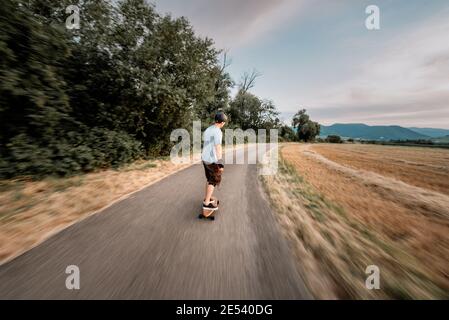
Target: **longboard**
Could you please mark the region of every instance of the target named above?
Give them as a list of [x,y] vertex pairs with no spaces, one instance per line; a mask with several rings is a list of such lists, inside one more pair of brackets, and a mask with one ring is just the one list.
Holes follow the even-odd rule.
[[[200,219],[215,220],[215,214],[218,210],[218,207],[216,210],[212,210],[204,209],[203,207],[202,212],[198,217]],[[213,198],[213,202],[216,202],[217,208],[219,204],[219,200],[215,198]]]

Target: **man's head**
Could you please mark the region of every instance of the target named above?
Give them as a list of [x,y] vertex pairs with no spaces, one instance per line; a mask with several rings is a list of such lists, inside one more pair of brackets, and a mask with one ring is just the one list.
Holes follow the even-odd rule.
[[215,125],[221,128],[224,126],[227,121],[227,116],[222,112],[217,112],[215,115]]

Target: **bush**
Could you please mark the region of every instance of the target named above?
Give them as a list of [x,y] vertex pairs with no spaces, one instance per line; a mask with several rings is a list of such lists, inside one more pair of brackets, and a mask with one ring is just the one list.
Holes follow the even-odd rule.
[[48,175],[63,176],[83,172],[87,172],[99,167],[103,168],[119,166],[144,156],[141,143],[125,132],[117,132],[101,128],[95,128],[84,133],[71,132],[64,139],[56,138],[44,144],[42,139],[33,139],[25,134],[21,134],[13,138],[7,146],[5,151],[6,155],[1,157],[0,166],[0,178],[10,178],[16,176],[33,176],[42,177]]
[[343,142],[340,136],[336,135],[329,135],[328,137],[327,135],[326,141],[329,143],[341,143]]
[[95,128],[89,132],[88,138],[85,142],[88,149],[90,148],[94,160],[92,165],[95,167],[108,167],[110,166],[117,167],[123,164],[128,163],[144,155],[144,152],[141,143],[125,132],[118,132],[100,128]]

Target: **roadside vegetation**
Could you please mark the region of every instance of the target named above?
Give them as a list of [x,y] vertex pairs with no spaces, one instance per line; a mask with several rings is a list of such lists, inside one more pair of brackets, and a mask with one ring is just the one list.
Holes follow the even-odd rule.
[[[155,6],[144,0],[99,1],[95,0],[5,0],[0,8],[0,28],[2,32],[0,39],[0,179],[24,177],[38,179],[50,176],[68,176],[102,169],[117,168],[136,160],[168,155],[174,142],[170,141],[170,134],[174,129],[183,128],[192,131],[192,121],[201,120],[204,128],[210,124],[216,111],[225,111],[229,116],[228,128],[257,129],[282,128],[278,113],[272,101],[258,97],[250,92],[260,74],[256,71],[244,73],[240,79],[232,80],[227,70],[230,60],[225,52],[215,47],[213,39],[198,37],[187,19],[158,13]],[[82,15],[79,29],[67,29],[65,23],[68,16],[65,9],[70,5],[77,5]],[[236,97],[231,97],[230,90],[237,85]]]
[[[435,157],[427,157],[424,151],[401,148],[378,150],[383,146],[285,144],[280,151],[279,171],[277,175],[263,177],[264,183],[279,221],[295,252],[300,270],[309,288],[317,298],[338,298],[367,299],[376,298],[399,299],[447,299],[449,290],[447,271],[449,252],[449,200],[446,187],[436,187],[431,181],[437,179],[435,175],[446,176],[448,152],[444,150],[436,151]],[[370,264],[380,267],[380,290],[369,290],[365,287],[366,269]],[[401,160],[404,167],[402,171],[388,170],[388,163],[395,162],[399,167]],[[421,180],[412,179],[418,174],[415,170],[420,170]],[[435,174],[428,174],[428,169],[434,169]]]
[[9,180],[0,182],[0,264],[46,239],[53,234],[73,223],[83,219],[100,209],[129,194],[153,183],[188,166],[187,164],[174,164],[168,159],[160,158],[149,160],[141,160],[117,169],[102,170],[97,172],[67,177],[49,177],[38,181],[28,180]]

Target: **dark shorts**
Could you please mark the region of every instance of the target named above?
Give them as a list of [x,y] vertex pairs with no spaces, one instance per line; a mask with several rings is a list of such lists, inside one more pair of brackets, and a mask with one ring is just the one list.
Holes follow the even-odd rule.
[[221,173],[219,165],[215,163],[209,163],[211,164],[205,163],[203,160],[203,164],[205,171],[206,178],[209,185],[217,186],[220,184],[221,180]]

